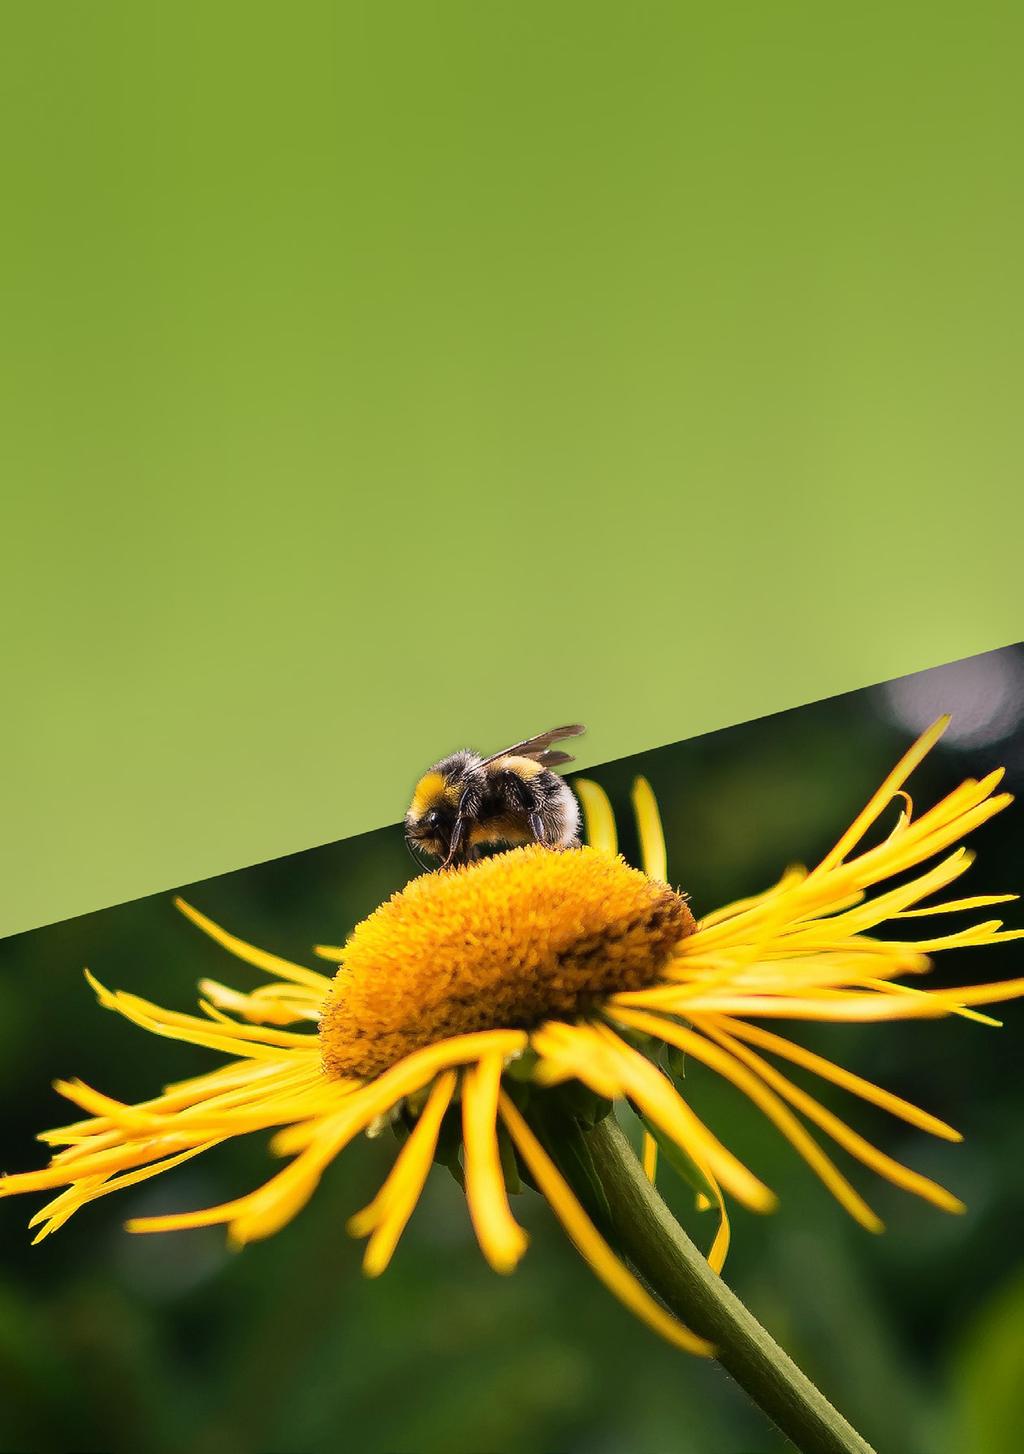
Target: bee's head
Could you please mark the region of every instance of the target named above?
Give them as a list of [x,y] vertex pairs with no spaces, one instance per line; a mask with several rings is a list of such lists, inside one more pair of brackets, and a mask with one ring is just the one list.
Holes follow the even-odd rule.
[[405,820],[405,835],[413,850],[421,849],[442,861],[448,857],[460,802],[467,778],[480,763],[478,754],[462,750],[439,762],[418,781]]

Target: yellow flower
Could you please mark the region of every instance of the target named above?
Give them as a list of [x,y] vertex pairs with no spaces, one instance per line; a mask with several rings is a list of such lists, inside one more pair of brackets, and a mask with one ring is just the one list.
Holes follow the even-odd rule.
[[[773,888],[694,921],[684,897],[668,886],[663,835],[653,794],[642,779],[633,790],[645,872],[618,858],[612,809],[595,783],[578,782],[591,845],[558,853],[531,845],[458,869],[418,877],[356,928],[345,946],[315,951],[340,965],[333,978],[248,945],[182,902],[183,912],[226,949],[271,978],[248,994],[203,980],[200,1017],[174,1012],[90,980],[102,1004],[154,1033],[229,1054],[228,1063],[135,1106],[116,1101],[76,1081],[56,1084],[89,1118],[42,1135],[57,1150],[48,1169],[0,1178],[0,1195],[65,1188],[32,1219],[41,1240],[84,1204],[169,1169],[234,1135],[275,1128],[272,1150],[292,1159],[263,1186],[221,1206],[131,1221],[130,1231],[154,1232],[225,1223],[235,1244],[271,1235],[297,1214],[337,1154],[357,1135],[394,1121],[409,1132],[378,1195],[349,1222],[353,1235],[369,1237],[363,1266],[373,1276],[386,1268],[445,1138],[458,1140],[470,1217],[483,1252],[496,1271],[511,1272],[528,1244],[509,1207],[507,1187],[524,1170],[598,1276],[641,1318],[679,1346],[703,1354],[710,1348],[656,1302],[612,1251],[557,1165],[558,1154],[537,1116],[563,1083],[613,1101],[627,1097],[649,1129],[644,1158],[651,1176],[659,1143],[697,1181],[699,1205],[718,1207],[719,1225],[708,1260],[719,1271],[729,1243],[726,1194],[758,1212],[773,1209],[775,1196],[715,1135],[656,1060],[666,1047],[684,1052],[735,1084],[796,1148],[854,1218],[873,1231],[882,1223],[806,1128],[808,1122],[886,1179],[950,1212],[962,1207],[950,1193],[870,1144],[785,1075],[776,1062],[791,1062],[931,1134],[957,1141],[958,1132],[925,1111],[761,1026],[771,1019],[857,1021],[961,1015],[988,1020],[971,1007],[1024,994],[1024,980],[926,991],[903,981],[926,970],[933,951],[1022,937],[994,920],[912,942],[872,935],[882,923],[983,907],[1015,896],[993,894],[920,905],[951,885],[972,863],[959,840],[1011,802],[996,790],[1001,773],[965,782],[917,819],[902,785],[945,728],[945,718],[915,742],[832,850],[813,870],[790,869]],[[904,806],[888,837],[865,850],[861,840],[896,797]],[[870,897],[869,891],[937,858],[930,868]]]

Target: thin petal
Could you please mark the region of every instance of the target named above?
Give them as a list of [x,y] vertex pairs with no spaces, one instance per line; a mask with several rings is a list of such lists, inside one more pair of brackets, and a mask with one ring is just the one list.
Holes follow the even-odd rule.
[[[915,941],[914,948],[926,954],[962,947],[977,947],[1012,941],[1024,938],[1024,930],[1003,930],[1001,920],[992,920],[968,926],[951,934]],[[883,952],[901,949],[902,945],[896,942],[875,941],[876,946]]]
[[74,1163],[54,1164],[47,1168],[37,1171],[0,1176],[0,1197],[36,1191],[50,1190],[92,1175],[109,1175],[157,1160],[166,1155],[198,1145],[209,1138],[208,1134],[198,1133],[190,1136],[162,1135],[146,1140],[113,1147],[93,1155],[83,1155]]
[[[262,1091],[269,1087],[279,1088],[283,1083],[290,1083],[296,1075],[296,1069],[290,1057],[277,1062],[244,1060],[234,1062],[201,1076],[169,1085],[162,1094],[132,1106],[135,1112],[152,1112],[167,1115],[204,1103],[225,1093],[236,1091],[249,1094],[257,1087]],[[106,1117],[94,1117],[41,1133],[38,1139],[51,1144],[75,1144],[89,1139],[110,1125]]]
[[813,871],[813,875],[821,875],[843,861],[849,852],[859,841],[888,805],[907,779],[946,730],[951,719],[945,714],[929,727],[905,753],[833,848]]
[[822,1129],[847,1151],[890,1182],[930,1202],[945,1211],[959,1213],[966,1209],[961,1201],[936,1183],[904,1166],[876,1148],[756,1054],[713,1024],[704,1024],[704,1030],[729,1052],[748,1066],[769,1085]]
[[607,1026],[594,1026],[594,1034],[603,1040],[618,1067],[624,1092],[636,1101],[645,1115],[697,1159],[708,1164],[725,1188],[752,1210],[763,1212],[773,1210],[777,1203],[776,1196],[727,1149],[699,1119],[667,1078],[647,1059],[629,1046]]
[[491,1054],[482,1058],[476,1067],[468,1067],[463,1076],[462,1098],[465,1187],[470,1213],[480,1247],[491,1266],[500,1273],[512,1273],[526,1249],[529,1240],[510,1212],[498,1148],[496,1120],[502,1068],[502,1057]]
[[[280,1048],[252,1039],[253,1026],[236,1026],[231,1031],[215,1032],[199,1017],[166,1010],[162,1007],[129,993],[108,990],[86,968],[85,976],[102,1006],[122,1015],[132,1022],[160,1036],[223,1051],[234,1056],[257,1058],[280,1058]],[[302,1037],[309,1045],[311,1037]]]
[[175,906],[200,929],[229,952],[243,961],[273,976],[312,988],[326,996],[330,989],[330,980],[324,975],[252,945],[225,930],[180,897],[175,899]]
[[963,911],[1018,900],[1020,895],[1010,893],[1005,894],[980,895],[907,910],[891,915],[895,919],[906,919],[931,916],[937,914]]
[[249,1042],[271,1045],[290,1050],[307,1051],[316,1047],[319,1055],[319,1044],[315,1030],[299,1032],[285,1030],[279,1027],[253,1021],[240,1023],[232,1018],[209,1000],[199,999],[199,1006],[203,1013],[218,1026],[223,1026],[239,1039]]
[[56,1080],[53,1084],[54,1090],[64,1098],[108,1123],[112,1120],[119,1126],[140,1131],[152,1129],[154,1118],[151,1114],[119,1101],[91,1088],[83,1082]]
[[[300,1020],[317,1021],[319,1017],[319,1000],[293,999],[288,995],[244,994],[210,979],[200,979],[199,984],[200,995],[220,1010],[239,1015],[251,1023],[283,1026]],[[300,987],[281,985],[281,989],[297,991]]]
[[142,1105],[119,1108],[120,1103],[111,1100],[79,1084],[55,1083],[63,1095],[87,1108],[106,1105],[106,1113],[96,1121],[96,1131],[55,1155],[54,1164],[64,1165],[73,1176],[82,1157],[119,1142],[147,1137],[172,1136],[199,1131],[216,1136],[238,1135],[306,1117],[319,1116],[336,1109],[353,1088],[348,1083],[325,1081],[317,1066],[300,1064],[259,1085],[258,1089],[246,1084],[168,1114],[146,1110]]
[[[941,992],[929,992],[918,987],[899,982],[891,982],[879,979],[866,979],[863,983],[864,988],[873,989],[879,992],[881,996],[901,996],[927,1000],[936,998]],[[988,1015],[965,1006],[960,1003],[951,1003],[949,1007],[949,1014],[969,1019],[979,1023],[997,1028],[1001,1027],[1002,1022]]]
[[714,1192],[714,1200],[719,1216],[719,1225],[711,1247],[706,1257],[713,1271],[720,1274],[727,1258],[731,1236],[730,1220],[724,1198],[719,1184],[713,1175],[705,1168],[704,1173]]
[[[949,820],[926,835],[915,835],[915,824],[909,828],[901,840],[898,851],[883,845],[853,862],[857,876],[871,883],[890,877],[909,869],[942,851],[960,839],[964,838],[1012,804],[1013,796],[1008,792],[985,798],[970,810]],[[866,878],[869,868],[871,876]]]
[[667,882],[667,856],[664,835],[660,815],[654,794],[647,779],[641,776],[635,779],[632,791],[632,799],[641,849],[641,860],[644,871],[651,879]]
[[30,1228],[43,1223],[41,1230],[33,1240],[33,1245],[43,1240],[67,1221],[70,1216],[82,1206],[105,1195],[136,1185],[157,1175],[164,1173],[220,1144],[218,1138],[200,1144],[137,1170],[107,1179],[102,1177],[89,1178],[68,1188],[33,1216],[28,1223]]
[[737,900],[705,915],[698,922],[698,932],[703,932],[743,917],[753,910],[761,907],[770,899],[780,897],[796,885],[805,881],[807,876],[806,870],[800,867],[791,867],[776,884],[761,893]]
[[600,1235],[509,1097],[502,1091],[499,1101],[500,1113],[519,1152],[538,1186],[579,1251],[595,1273],[624,1305],[661,1336],[686,1351],[702,1356],[712,1356],[713,1346],[689,1330],[658,1304],[616,1257]]
[[823,919],[819,917],[807,925],[797,927],[787,939],[798,943],[802,935],[810,932],[819,936],[840,937],[861,933],[890,918],[907,906],[947,886],[969,869],[974,861],[974,855],[963,848],[959,848],[923,875],[842,913]]
[[699,1163],[690,1154],[690,1158],[699,1171],[711,1193],[711,1197],[700,1191],[695,1198],[697,1210],[703,1212],[715,1207],[718,1213],[718,1225],[714,1239],[707,1255],[707,1260],[713,1271],[720,1274],[727,1258],[731,1237],[731,1229],[727,1206],[720,1185],[707,1165]]
[[[385,1113],[433,1081],[434,1077],[446,1069],[473,1062],[492,1051],[506,1060],[526,1048],[529,1039],[524,1031],[500,1030],[475,1032],[450,1038],[414,1052],[395,1064],[361,1089],[353,1092],[353,1098],[372,1109],[366,1120],[366,1125],[377,1116]],[[272,1148],[276,1154],[289,1155],[305,1146],[315,1135],[315,1126],[301,1125],[287,1128],[273,1139]]]
[[[974,992],[970,1000],[964,990],[916,992],[909,986],[891,986],[901,994],[869,993],[838,994],[835,998],[790,998],[784,995],[733,995],[714,993],[681,1001],[685,1012],[701,1012],[759,1018],[805,1019],[832,1022],[864,1023],[913,1018],[942,1018],[960,1013],[965,1003],[988,1003],[1024,996],[1024,980],[1005,982],[1001,985],[966,987]],[[673,1006],[669,995],[659,1002],[667,1009]],[[626,1003],[626,996],[618,996],[615,1003]],[[642,1003],[635,995],[628,1003]]]
[[126,1224],[127,1230],[136,1234],[178,1230],[229,1222],[229,1238],[237,1246],[272,1235],[295,1216],[305,1205],[318,1184],[325,1169],[351,1139],[369,1124],[361,1104],[340,1112],[320,1123],[312,1140],[282,1171],[251,1193],[218,1206],[187,1213],[134,1219]]
[[614,1016],[627,1025],[658,1038],[690,1054],[733,1083],[758,1107],[807,1162],[844,1208],[867,1230],[877,1233],[884,1229],[882,1222],[785,1105],[741,1063],[718,1046],[710,1043],[701,1036],[670,1021],[636,1011],[620,1010]]
[[789,1040],[743,1021],[722,1019],[721,1023],[729,1034],[772,1052],[794,1063],[931,1134],[953,1142],[962,1141],[962,1135],[946,1123],[909,1102]]
[[447,1070],[439,1076],[432,1087],[425,1106],[402,1149],[391,1172],[371,1205],[350,1220],[348,1229],[353,1236],[371,1235],[364,1257],[363,1269],[367,1276],[377,1276],[385,1270],[422,1192],[434,1158],[441,1123],[451,1101],[456,1085],[456,1072]]
[[596,783],[590,780],[576,778],[573,783],[573,788],[582,806],[587,842],[593,847],[614,855],[617,851],[617,835],[615,821],[610,802],[603,789]]
[[580,1034],[578,1027],[559,1022],[546,1022],[531,1035],[531,1046],[540,1058],[534,1072],[534,1078],[538,1084],[551,1086],[575,1078],[595,1093],[607,1099],[614,1099],[622,1094],[621,1078],[602,1045],[594,1043],[593,1038],[586,1033]]
[[656,1182],[658,1159],[658,1146],[654,1137],[648,1132],[644,1130],[642,1146],[642,1164],[645,1175],[652,1184]]

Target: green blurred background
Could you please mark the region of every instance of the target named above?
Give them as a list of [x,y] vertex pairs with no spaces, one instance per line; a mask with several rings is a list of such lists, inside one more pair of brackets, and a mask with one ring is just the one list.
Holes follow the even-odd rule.
[[[532,1193],[516,1203],[534,1242],[518,1273],[505,1280],[488,1271],[475,1246],[461,1192],[438,1167],[389,1272],[367,1284],[343,1223],[376,1189],[390,1153],[386,1143],[361,1141],[334,1166],[303,1215],[274,1239],[229,1255],[219,1230],[134,1239],[120,1229],[125,1217],[215,1202],[255,1185],[272,1166],[260,1136],[223,1147],[170,1175],[88,1208],[38,1249],[23,1226],[39,1199],[0,1203],[0,1447],[6,1450],[107,1450],[122,1454],[319,1454],[341,1447],[386,1454],[778,1454],[782,1446],[720,1370],[664,1346],[600,1288]],[[950,1186],[970,1204],[966,1217],[948,1217],[854,1168],[853,1177],[889,1225],[876,1239],[849,1221],[784,1142],[729,1088],[691,1066],[687,1084],[703,1115],[782,1196],[781,1212],[766,1220],[736,1211],[728,1280],[883,1454],[1017,1454],[1024,1417],[1024,1260],[1018,1232],[1024,1204],[1020,1072],[1024,1009],[1009,1004],[1002,1032],[962,1021],[796,1029],[798,1038],[930,1109],[966,1132],[964,1145],[940,1143],[823,1087],[821,1094],[885,1149]],[[595,772],[621,813],[624,851],[635,857],[627,797],[634,773],[647,773],[663,806],[673,879],[691,892],[697,913],[767,885],[786,864],[824,853],[915,733],[945,709],[955,723],[911,785],[919,811],[962,778],[1005,762],[1012,787],[1024,779],[1024,648],[1011,648],[609,764]],[[95,1006],[79,972],[85,962],[105,981],[187,1009],[199,975],[247,986],[254,975],[196,933],[164,894],[14,938],[0,945],[0,1101],[5,1109],[1,1163],[7,1170],[40,1164],[34,1132],[68,1118],[48,1084],[55,1075],[76,1075],[120,1097],[135,1098],[217,1062],[202,1050],[150,1037]],[[393,827],[189,887],[187,897],[226,926],[262,945],[309,962],[309,945],[336,941],[414,871],[398,828]],[[1017,805],[980,831],[969,892],[1013,891],[1024,883],[1024,809]],[[1020,974],[1019,945],[951,954],[936,970],[944,983]],[[664,1172],[663,1187],[698,1237],[711,1234]],[[394,763],[395,789],[405,793],[424,763]]]
[[1022,6],[999,0],[856,4],[573,0],[373,4],[349,0],[106,0],[50,5],[6,4],[0,63],[0,310],[0,472],[6,499],[1,543],[0,933],[9,933],[375,827],[398,816],[394,763],[438,754],[463,733],[490,744],[560,721],[590,721],[593,763],[1021,639],[1024,284]]

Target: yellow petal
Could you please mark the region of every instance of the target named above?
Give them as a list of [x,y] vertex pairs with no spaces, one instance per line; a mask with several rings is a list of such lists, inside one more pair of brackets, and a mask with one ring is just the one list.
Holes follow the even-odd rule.
[[680,1348],[700,1356],[711,1356],[714,1350],[712,1345],[689,1330],[656,1302],[617,1258],[600,1235],[509,1097],[502,1091],[499,1101],[500,1112],[514,1143],[541,1193],[547,1200],[581,1254],[604,1284],[636,1315],[656,1332]]
[[578,1027],[559,1022],[546,1022],[531,1035],[531,1046],[540,1058],[534,1072],[533,1080],[542,1085],[554,1085],[575,1078],[599,1096],[612,1100],[623,1093],[622,1082],[603,1046],[596,1044],[590,1034]]
[[[728,1212],[720,1186],[713,1174],[703,1167],[704,1174],[713,1189],[715,1202],[719,1215],[719,1225],[707,1259],[713,1271],[721,1273],[729,1250],[731,1234]],[[701,1205],[701,1210],[707,1209]]]
[[35,1214],[28,1224],[30,1228],[44,1223],[41,1230],[33,1240],[33,1245],[43,1240],[67,1221],[70,1216],[82,1206],[105,1195],[133,1186],[172,1169],[186,1161],[211,1149],[221,1142],[215,1138],[137,1170],[107,1179],[97,1176],[75,1183]]
[[252,945],[225,930],[179,896],[174,902],[177,908],[200,929],[234,956],[270,975],[315,989],[325,996],[330,991],[330,979],[324,975]]
[[367,1276],[376,1276],[385,1270],[422,1192],[434,1158],[441,1123],[451,1101],[456,1083],[455,1071],[446,1071],[439,1076],[432,1087],[425,1106],[381,1190],[370,1206],[350,1220],[348,1231],[354,1235],[371,1233],[364,1257],[363,1269]]
[[470,1067],[464,1072],[462,1090],[463,1138],[465,1157],[465,1189],[471,1217],[480,1247],[491,1266],[500,1273],[512,1272],[526,1249],[528,1239],[510,1213],[498,1147],[496,1119],[502,1069],[502,1057],[492,1054],[482,1057],[477,1067]]
[[[370,1109],[365,1124],[394,1107],[404,1098],[414,1094],[430,1083],[437,1074],[451,1067],[471,1063],[490,1051],[506,1059],[526,1048],[528,1038],[525,1032],[497,1030],[476,1032],[453,1037],[412,1053],[352,1094],[353,1100]],[[276,1136],[271,1144],[276,1154],[290,1155],[312,1141],[317,1127],[300,1125],[287,1128]]]
[[614,855],[617,851],[617,835],[615,821],[610,802],[603,789],[594,781],[576,778],[573,783],[573,788],[582,805],[585,827],[586,841],[593,847]]
[[653,1136],[648,1132],[644,1130],[642,1146],[642,1165],[646,1176],[653,1185],[656,1181],[658,1158],[658,1145]]
[[766,1116],[807,1162],[844,1208],[867,1230],[878,1232],[883,1229],[881,1221],[785,1105],[742,1064],[722,1049],[686,1028],[651,1015],[629,1010],[616,1010],[615,1017],[627,1025],[659,1038],[690,1054],[736,1085]]
[[[230,1031],[226,1028],[221,1032],[212,1031],[207,1023],[198,1017],[167,1010],[138,996],[124,992],[107,990],[86,968],[85,976],[103,1007],[114,1011],[139,1026],[163,1037],[222,1051],[235,1056],[257,1058],[280,1058],[280,1048],[254,1039],[255,1026],[234,1026]],[[301,1037],[306,1045],[315,1044],[311,1036]]]
[[177,1230],[228,1222],[230,1241],[237,1246],[272,1235],[295,1216],[309,1200],[327,1166],[343,1148],[366,1125],[357,1108],[336,1113],[318,1125],[317,1134],[306,1148],[279,1173],[253,1192],[224,1204],[194,1212],[135,1219],[126,1224],[127,1230],[134,1233],[147,1233]]
[[730,1035],[769,1050],[931,1134],[953,1142],[962,1141],[962,1135],[946,1123],[909,1102],[789,1040],[743,1021],[724,1019],[721,1023]]
[[[839,993],[833,998],[803,998],[764,994],[735,995],[713,992],[705,996],[696,995],[678,1001],[684,1012],[723,1014],[748,1018],[774,1018],[859,1023],[918,1018],[942,1018],[960,1013],[964,1005],[995,1002],[1024,996],[1024,980],[941,991],[915,991],[911,986],[887,986],[898,993]],[[647,1004],[672,1009],[676,1002],[668,992],[656,1001],[653,994],[645,1001],[638,995],[617,996],[614,1003]]]
[[903,784],[931,749],[949,725],[950,717],[944,714],[925,731],[902,757],[836,844],[812,872],[812,876],[822,875],[842,861],[884,810]]
[[907,910],[891,915],[895,919],[907,919],[968,910],[1017,900],[1019,895],[1011,893],[1006,894],[980,895]]
[[644,1114],[685,1150],[710,1167],[726,1189],[752,1210],[763,1212],[773,1210],[777,1203],[776,1196],[727,1149],[699,1119],[667,1078],[650,1061],[626,1044],[608,1026],[594,1026],[594,1033],[603,1041],[619,1069],[624,1088],[640,1107]]
[[[286,995],[244,994],[210,979],[200,979],[199,984],[200,994],[220,1010],[239,1015],[254,1024],[286,1025],[301,1020],[315,1021],[319,1018],[318,1003],[293,1000]],[[300,988],[283,986],[282,988]]]
[[734,1040],[717,1026],[705,1024],[705,1032],[752,1070],[851,1154],[889,1181],[949,1212],[962,1212],[965,1208],[961,1201],[936,1183],[895,1161],[863,1138],[751,1050]]
[[660,815],[654,793],[645,777],[636,777],[632,791],[632,800],[641,848],[642,867],[649,878],[667,882],[667,856],[664,835]]
[[192,1136],[162,1135],[140,1142],[111,1148],[93,1155],[83,1155],[74,1163],[56,1163],[47,1168],[37,1171],[0,1176],[0,1197],[36,1191],[49,1190],[89,1176],[108,1175],[154,1161],[164,1156],[199,1144],[210,1137],[201,1133]]
[[[226,1093],[237,1092],[243,1097],[293,1083],[298,1072],[290,1059],[278,1062],[246,1060],[229,1064],[209,1073],[168,1086],[163,1094],[132,1106],[135,1113],[152,1112],[167,1116],[197,1105],[208,1105]],[[39,1139],[50,1144],[75,1143],[91,1140],[109,1125],[107,1117],[94,1117],[40,1133]]]

